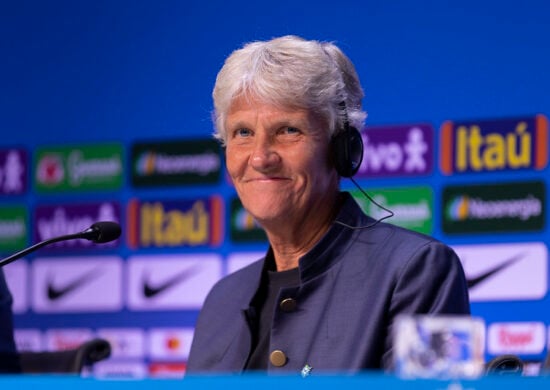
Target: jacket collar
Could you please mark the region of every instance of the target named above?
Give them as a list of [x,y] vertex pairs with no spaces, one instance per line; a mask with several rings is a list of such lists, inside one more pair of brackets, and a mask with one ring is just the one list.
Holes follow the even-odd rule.
[[[352,196],[347,192],[340,192],[340,209],[329,229],[313,248],[299,260],[300,276],[302,283],[324,272],[329,268],[340,260],[351,244],[358,230],[347,227],[342,224],[354,227],[357,226],[365,226],[374,223],[376,220],[366,216]],[[261,278],[264,278],[267,270],[274,270],[275,266],[273,252],[270,246],[264,258]]]
[[[323,273],[343,258],[343,256],[354,241],[354,237],[358,234],[359,229],[351,229],[343,225],[356,226],[364,226],[375,223],[374,219],[366,216],[349,192],[340,192],[340,209],[329,229],[316,245],[305,255],[299,260],[300,278],[302,284]],[[248,285],[248,295],[251,299],[246,300],[247,304],[243,309],[246,318],[251,319],[256,315],[253,308],[256,299],[258,299],[259,289],[266,286],[267,270],[275,270],[275,264],[273,252],[270,246],[261,264],[261,270],[256,285],[252,284]]]
[[299,260],[299,265],[302,283],[309,280],[324,272],[342,259],[350,246],[359,230],[343,226],[346,225],[353,227],[369,225],[375,222],[371,217],[366,216],[352,196],[347,192],[340,192],[340,209],[329,229],[317,244],[305,255]]

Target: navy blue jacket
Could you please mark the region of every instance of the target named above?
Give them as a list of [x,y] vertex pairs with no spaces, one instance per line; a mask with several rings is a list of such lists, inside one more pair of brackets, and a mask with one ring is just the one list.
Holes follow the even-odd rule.
[[17,373],[21,370],[18,356],[14,340],[13,327],[12,302],[12,297],[4,277],[4,273],[0,267],[0,373]]
[[[432,314],[469,314],[470,310],[466,279],[459,259],[449,247],[430,237],[381,222],[367,228],[353,230],[336,222],[311,251],[301,258],[299,264],[301,283],[297,288],[281,289],[278,302],[286,298],[295,299],[296,307],[288,312],[277,306],[274,313],[269,351],[281,350],[286,358],[285,364],[278,368],[268,362],[268,373],[299,373],[306,364],[315,370],[352,373],[369,369],[389,368],[392,363],[392,326],[397,315],[405,313]],[[209,293],[198,319],[187,367],[187,374],[210,372],[241,373],[251,352],[251,334],[247,319],[252,298],[258,289],[264,261],[260,260],[220,280]],[[344,192],[345,200],[336,220],[351,226],[371,226],[375,221],[364,214],[350,195]]]

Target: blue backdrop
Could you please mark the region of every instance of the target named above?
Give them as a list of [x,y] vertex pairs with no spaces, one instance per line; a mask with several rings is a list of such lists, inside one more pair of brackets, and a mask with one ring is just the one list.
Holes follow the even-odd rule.
[[[49,212],[46,208],[66,204],[85,209],[92,202],[115,203],[111,208],[88,212],[115,215],[121,220],[125,235],[116,246],[94,251],[79,246],[29,256],[8,280],[20,303],[16,313],[19,345],[34,349],[60,347],[93,334],[109,336],[118,349],[107,370],[143,375],[161,375],[182,371],[203,287],[245,262],[247,253],[255,255],[266,249],[263,241],[240,241],[231,235],[230,213],[233,190],[222,174],[207,183],[151,186],[139,187],[132,178],[133,147],[137,144],[188,141],[208,138],[213,130],[211,92],[217,72],[230,52],[246,42],[288,34],[336,42],[355,63],[366,93],[364,105],[368,112],[367,127],[429,125],[433,127],[433,167],[427,174],[399,177],[362,175],[358,181],[367,188],[380,189],[428,186],[432,198],[429,233],[451,245],[479,264],[484,257],[490,262],[497,252],[513,255],[514,245],[525,253],[529,263],[495,287],[477,292],[471,309],[487,321],[488,358],[497,353],[513,352],[533,362],[546,356],[549,319],[547,293],[548,234],[546,189],[548,184],[548,126],[544,119],[550,112],[549,4],[543,0],[518,3],[494,1],[300,1],[281,0],[273,4],[245,1],[24,1],[0,3],[0,151],[21,150],[27,153],[26,189],[22,193],[0,195],[0,211],[9,219],[13,209],[26,209],[27,245],[33,243],[36,218]],[[540,214],[536,224],[510,228],[514,218],[502,222],[504,228],[451,232],[444,230],[445,193],[451,191],[449,202],[466,196],[448,188],[487,184],[468,193],[494,201],[491,184],[513,183],[500,191],[527,198],[533,182],[540,196]],[[121,178],[111,187],[80,190],[46,189],[35,182],[41,154],[52,150],[68,156],[71,148],[108,144],[120,148]],[[456,165],[445,174],[439,160],[456,161],[445,152],[458,153],[454,137],[461,127],[471,129],[478,124],[485,141],[490,131],[505,138],[524,120],[530,123],[532,163],[519,167],[458,171]],[[202,200],[216,230],[201,245],[191,245],[183,239],[175,246],[138,244],[135,224],[144,204],[154,204],[157,199],[164,201],[164,217],[172,210],[189,210],[193,201]],[[103,274],[90,281],[89,287],[113,285],[97,307],[94,292],[58,306],[44,300],[38,286],[47,285],[48,258],[62,270],[70,269],[66,259],[83,268],[95,262],[109,265],[110,280]],[[200,278],[180,291],[180,295],[196,292],[197,299],[182,296],[180,304],[169,298],[149,308],[133,289],[145,264],[157,260],[163,276],[179,272],[180,258],[190,261]],[[449,145],[441,127],[447,120],[452,122]],[[465,267],[473,274],[483,271],[471,263]],[[515,193],[517,188],[527,188],[526,193]],[[342,187],[353,189],[346,180]],[[204,259],[199,268],[195,259]],[[481,248],[472,245],[498,245]]]

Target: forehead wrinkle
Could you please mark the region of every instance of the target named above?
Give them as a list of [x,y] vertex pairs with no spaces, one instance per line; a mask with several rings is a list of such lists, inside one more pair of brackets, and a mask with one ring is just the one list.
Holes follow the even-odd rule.
[[[244,102],[244,108],[242,101],[233,105],[231,110],[226,117],[226,124],[231,126],[231,128],[246,127],[268,121],[270,128],[293,127],[300,129],[306,129],[312,122],[313,117],[311,113],[304,109],[283,108],[269,104]],[[235,116],[239,118],[233,123],[228,123],[235,120]],[[268,108],[264,111],[262,108]]]

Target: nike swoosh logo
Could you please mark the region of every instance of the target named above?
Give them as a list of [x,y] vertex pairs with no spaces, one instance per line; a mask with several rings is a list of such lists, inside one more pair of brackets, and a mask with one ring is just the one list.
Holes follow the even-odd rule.
[[98,269],[95,269],[80,276],[74,279],[60,287],[59,285],[55,285],[53,281],[53,277],[51,275],[48,277],[47,288],[47,295],[49,300],[54,301],[58,300],[89,282],[96,278],[100,273]]
[[515,256],[514,256],[500,264],[492,268],[491,268],[475,277],[471,278],[467,278],[467,285],[469,289],[472,289],[492,276],[507,268],[511,265],[519,260],[525,256],[521,253]]
[[191,267],[186,269],[161,283],[154,286],[147,280],[149,276],[144,276],[143,287],[143,293],[146,298],[152,298],[162,293],[189,278],[197,272],[196,267]]

